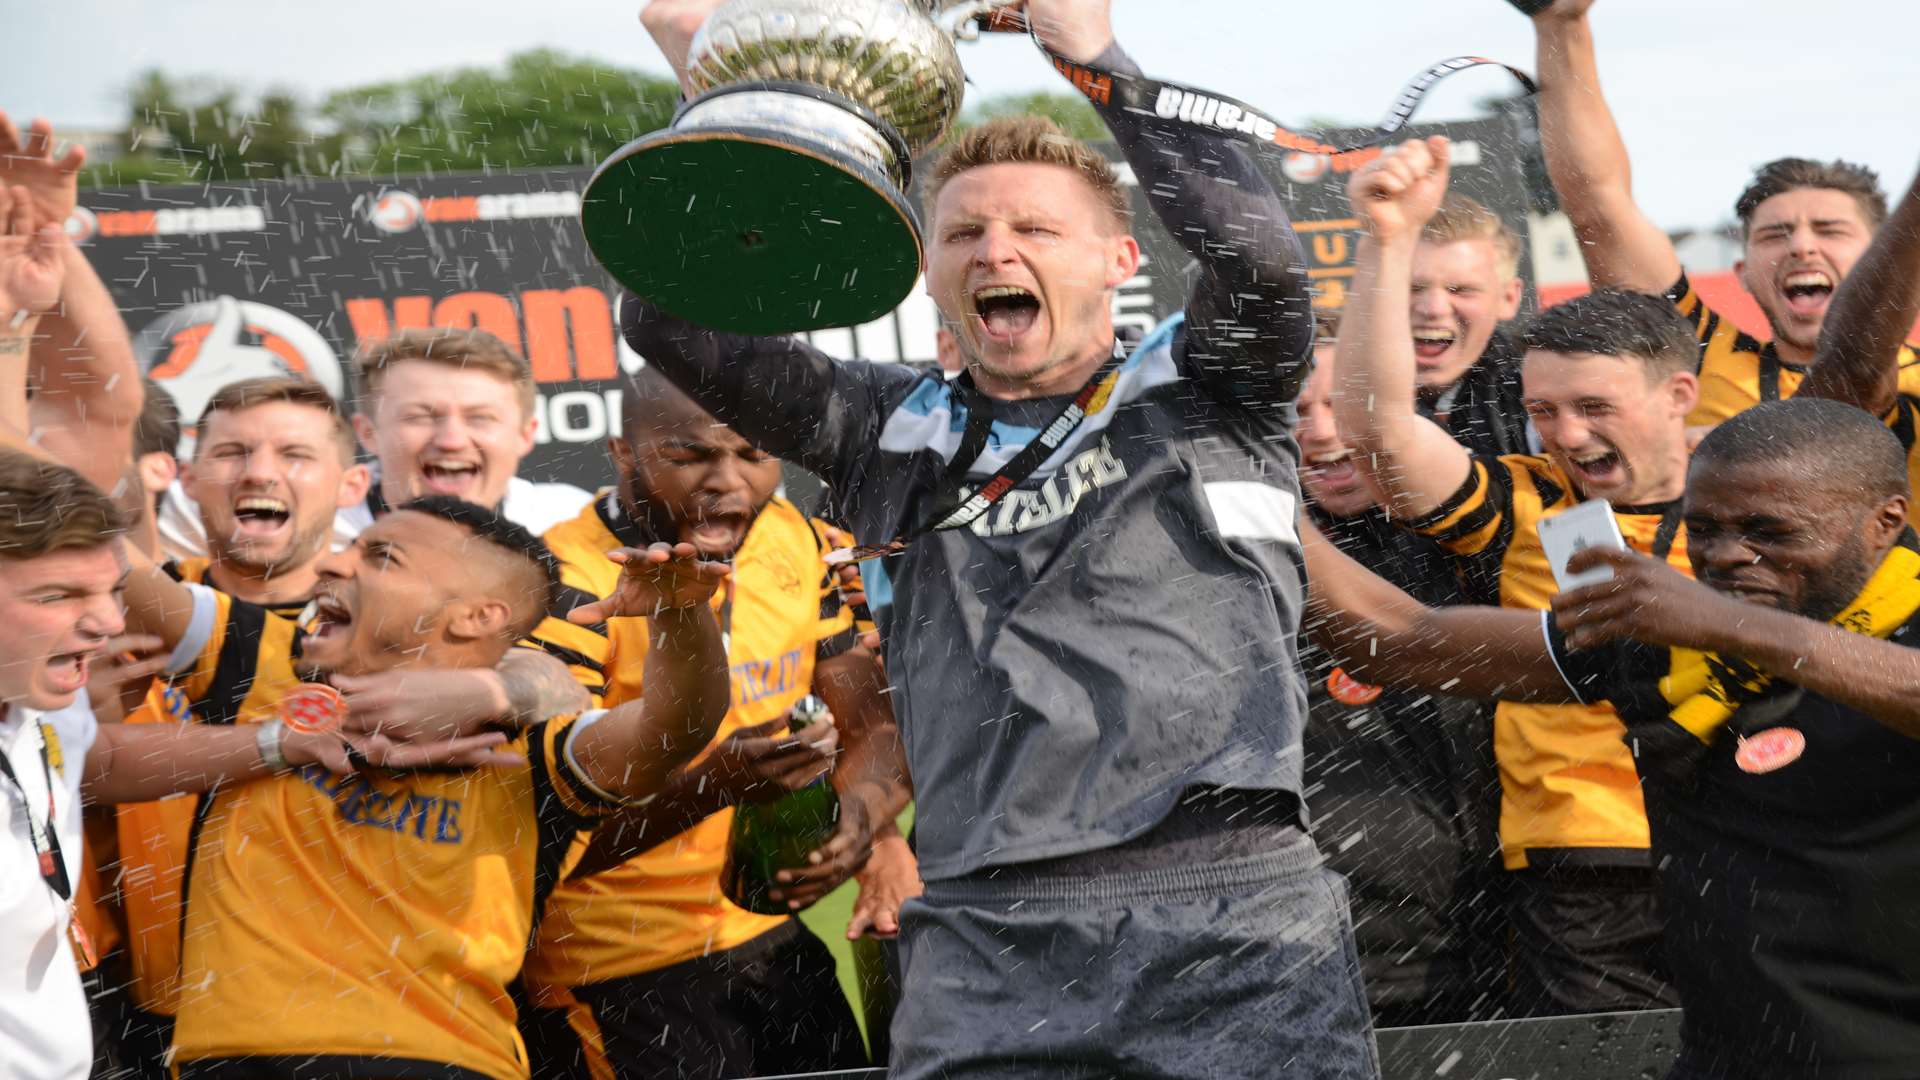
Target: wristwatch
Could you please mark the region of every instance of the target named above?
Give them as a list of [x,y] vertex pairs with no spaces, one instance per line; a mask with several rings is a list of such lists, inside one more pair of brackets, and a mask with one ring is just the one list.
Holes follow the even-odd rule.
[[290,767],[282,752],[281,745],[284,737],[285,725],[280,719],[276,718],[257,725],[256,736],[256,743],[262,762],[272,770],[283,771]]

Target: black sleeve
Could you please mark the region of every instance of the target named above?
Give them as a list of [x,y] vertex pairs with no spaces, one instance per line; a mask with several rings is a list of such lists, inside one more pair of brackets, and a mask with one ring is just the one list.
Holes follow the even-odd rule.
[[1631,654],[1644,646],[1626,642],[1609,642],[1597,648],[1577,651],[1570,649],[1564,636],[1556,624],[1551,611],[1542,611],[1542,623],[1547,645],[1555,665],[1580,704],[1591,705],[1611,700],[1616,695],[1617,685],[1629,672],[1637,672],[1646,666]]
[[626,295],[621,306],[622,333],[631,347],[710,413],[760,449],[809,469],[840,490],[853,488],[849,474],[877,440],[887,412],[920,380],[918,373],[904,365],[837,361],[794,337],[755,337],[708,330],[669,314],[635,296]]
[[[1120,105],[1122,94],[1093,102],[1114,136],[1154,211],[1170,234],[1199,265],[1199,278],[1186,306],[1185,359],[1235,400],[1291,404],[1305,375],[1313,336],[1313,319],[1304,253],[1281,198],[1233,137],[1202,134],[1194,126],[1163,121],[1149,109]],[[1094,62],[1119,76],[1139,75],[1139,69],[1116,43]]]

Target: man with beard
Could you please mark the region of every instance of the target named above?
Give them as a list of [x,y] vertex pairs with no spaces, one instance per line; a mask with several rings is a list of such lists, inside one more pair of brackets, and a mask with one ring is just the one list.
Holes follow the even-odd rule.
[[1658,862],[1667,955],[1684,1013],[1676,1079],[1911,1075],[1920,1056],[1920,927],[1909,903],[1920,883],[1920,806],[1911,784],[1920,756],[1920,542],[1907,524],[1908,472],[1898,441],[1864,411],[1804,397],[1755,407],[1718,426],[1695,450],[1683,499],[1695,582],[1639,554],[1594,547],[1573,557],[1571,570],[1610,569],[1611,579],[1557,597],[1548,617],[1478,608],[1427,609],[1309,536],[1308,563],[1331,645],[1364,676],[1411,686],[1539,701],[1612,702],[1643,780]]
[[183,560],[178,567],[183,580],[205,583],[239,599],[295,617],[311,598],[318,576],[317,561],[329,552],[336,512],[363,502],[371,482],[367,467],[356,464],[352,430],[330,394],[316,383],[299,378],[273,377],[232,382],[215,392],[198,421],[193,455],[182,472],[183,487],[199,508],[208,543],[208,558]]
[[[781,462],[747,444],[648,366],[630,377],[623,405],[623,435],[608,441],[618,481],[577,518],[548,531],[568,589],[558,610],[606,591],[615,572],[603,551],[661,540],[691,543],[705,558],[732,563],[733,576],[716,612],[727,632],[736,699],[710,753],[677,774],[648,821],[656,829],[672,818],[682,827],[655,834],[647,852],[622,862],[605,858],[609,843],[632,844],[612,825],[596,836],[569,880],[555,889],[525,974],[535,1019],[529,1037],[537,1064],[580,1076],[589,1054],[603,1059],[594,1066],[620,1077],[722,1077],[818,1071],[866,1064],[858,1028],[836,980],[834,957],[796,918],[748,913],[720,894],[720,880],[734,804],[774,800],[825,773],[839,738],[832,720],[787,735],[783,728],[794,702],[812,692],[828,703],[846,737],[832,774],[841,807],[838,831],[814,865],[775,897],[797,910],[849,876],[867,856],[877,827],[894,820],[908,797],[885,680],[871,654],[856,646],[858,629],[822,556],[843,542],[775,494]],[[549,619],[541,639],[584,669],[582,679],[612,703],[630,700],[645,689],[646,627],[629,619],[578,626]]]
[[[539,912],[578,831],[659,793],[666,777],[707,744],[728,703],[728,679],[720,631],[707,602],[727,570],[682,544],[606,552],[620,567],[614,589],[580,618],[643,617],[652,637],[644,692],[619,707],[542,719],[509,746],[520,756],[477,770],[388,771],[348,755],[360,770],[341,777],[306,768],[203,798],[194,833],[182,930],[183,970],[173,1063],[180,1076],[473,1075],[522,1080],[529,1074],[508,987],[518,973]],[[188,697],[224,710],[208,724],[250,724],[269,763],[283,730],[326,730],[314,715],[286,708],[297,685],[413,668],[476,669],[493,665],[553,608],[559,571],[543,543],[490,510],[441,495],[396,507],[364,530],[349,550],[322,558],[310,631],[202,586],[183,585],[156,571],[133,575],[128,623],[162,637],[184,670]],[[334,738],[370,739],[347,725]]]
[[[1360,250],[1339,351],[1339,421],[1395,519],[1452,552],[1476,602],[1544,610],[1557,588],[1536,531],[1540,521],[1588,499],[1607,499],[1623,534],[1636,548],[1685,568],[1680,501],[1687,461],[1686,418],[1696,403],[1695,343],[1686,322],[1657,296],[1600,291],[1540,313],[1524,332],[1523,393],[1546,454],[1476,456],[1414,409],[1417,361],[1408,342],[1405,300],[1415,239],[1447,189],[1449,147],[1439,137],[1407,143],[1358,172],[1350,184],[1351,203],[1371,229]],[[1515,1008],[1523,1013],[1594,1012],[1672,1004],[1658,946],[1660,924],[1642,795],[1617,717],[1605,708],[1555,708],[1503,700],[1495,712],[1495,747],[1502,785],[1500,833],[1516,942]]]
[[[1387,689],[1355,680],[1303,635],[1300,659],[1308,680],[1309,718],[1302,735],[1303,776],[1314,836],[1351,889],[1356,938],[1375,1024],[1390,1027],[1492,1018],[1506,1002],[1497,987],[1506,951],[1500,919],[1488,916],[1499,896],[1494,827],[1499,785],[1493,762],[1490,706],[1460,698]],[[1460,587],[1445,552],[1431,541],[1397,528],[1381,513],[1334,421],[1334,342],[1329,318],[1322,315],[1313,371],[1297,403],[1302,485],[1311,521],[1344,553],[1431,606],[1461,603]]]
[[[1298,741],[1307,706],[1295,646],[1302,600],[1292,405],[1307,371],[1313,331],[1306,267],[1284,205],[1232,136],[1166,120],[1106,93],[1139,70],[1114,41],[1108,0],[1030,0],[1024,10],[1040,42],[1080,78],[1165,227],[1199,265],[1186,310],[1130,348],[1115,340],[1112,296],[1139,266],[1126,193],[1102,154],[1039,117],[1001,118],[960,133],[924,180],[927,289],[955,332],[966,371],[952,383],[896,365],[837,362],[793,339],[712,333],[629,296],[621,313],[626,339],[693,399],[756,446],[799,462],[827,479],[840,518],[893,558],[894,602],[881,628],[913,781],[923,895],[901,907],[902,1000],[892,1027],[892,1076],[1029,1076],[1037,1068],[1076,1073],[1373,1076],[1378,1067],[1342,884],[1302,829]],[[641,17],[668,57],[681,57],[713,2],[653,0]]]
[[[1850,163],[1784,158],[1764,164],[1734,204],[1746,250],[1734,269],[1772,327],[1772,340],[1762,343],[1707,306],[1690,284],[1669,237],[1646,217],[1632,198],[1630,158],[1601,90],[1588,12],[1595,0],[1559,0],[1533,15],[1538,47],[1540,133],[1550,177],[1575,230],[1593,285],[1666,295],[1694,326],[1700,346],[1700,399],[1689,423],[1710,426],[1756,403],[1788,397],[1798,389],[1814,354],[1833,294],[1853,268],[1887,215],[1886,199],[1872,170]],[[1903,391],[1920,394],[1920,366],[1913,346],[1895,344]]]
[[1410,316],[1420,410],[1473,452],[1491,456],[1538,451],[1538,442],[1530,437],[1520,378],[1522,351],[1501,324],[1517,316],[1524,287],[1518,276],[1519,240],[1503,221],[1488,208],[1467,196],[1451,193],[1423,228],[1413,254]]

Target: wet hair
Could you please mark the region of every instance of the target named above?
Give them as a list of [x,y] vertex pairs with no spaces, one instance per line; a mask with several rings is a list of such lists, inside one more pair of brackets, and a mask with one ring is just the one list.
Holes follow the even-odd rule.
[[323,386],[304,377],[268,376],[235,381],[221,386],[209,400],[196,425],[196,436],[203,440],[215,413],[237,413],[272,403],[287,403],[314,409],[329,417],[331,432],[344,464],[351,464],[355,458],[356,442],[352,429],[338,403]]
[[439,328],[406,330],[364,346],[357,362],[359,382],[364,401],[361,407],[369,412],[377,401],[385,375],[394,365],[409,362],[424,362],[462,370],[475,370],[487,373],[514,387],[523,415],[533,415],[536,392],[535,382],[528,360],[499,337],[478,329]]
[[519,617],[514,636],[525,636],[557,605],[561,583],[559,563],[545,542],[520,525],[491,509],[449,495],[432,495],[414,499],[398,507],[399,511],[421,513],[459,525],[478,538],[531,565],[529,569],[543,584],[536,609]]
[[958,133],[928,175],[923,198],[927,219],[932,220],[940,192],[951,178],[972,168],[1005,163],[1030,163],[1060,166],[1073,171],[1094,190],[1116,224],[1124,231],[1131,226],[1131,203],[1111,163],[1091,145],[1066,133],[1053,120],[1044,117],[1023,115],[997,118]]
[[179,409],[171,394],[152,379],[142,377],[143,392],[142,409],[133,432],[133,455],[136,460],[152,454],[164,453],[170,456],[177,455],[182,429]]
[[0,448],[0,558],[27,560],[63,550],[100,547],[126,531],[126,518],[113,500],[74,470],[18,451]]
[[1751,226],[1753,215],[1761,204],[1770,198],[1790,191],[1809,188],[1839,191],[1853,196],[1870,228],[1877,228],[1886,219],[1888,212],[1887,200],[1876,172],[1864,166],[1840,160],[1820,162],[1802,158],[1781,158],[1761,166],[1750,183],[1737,199],[1735,209],[1744,235]]
[[1806,489],[1858,494],[1874,501],[1911,493],[1905,452],[1896,436],[1881,421],[1853,406],[1823,399],[1796,397],[1758,404],[1717,425],[1694,450],[1689,471],[1718,466],[1756,464],[1786,464],[1798,470]]
[[1525,328],[1522,337],[1525,348],[1565,354],[1584,353],[1639,360],[1644,366],[1650,382],[1657,382],[1678,373],[1698,370],[1700,347],[1693,328],[1668,299],[1651,295],[1618,290],[1599,290],[1564,302],[1540,312]]
[[1504,277],[1511,278],[1517,273],[1520,256],[1520,241],[1502,218],[1480,202],[1462,194],[1449,193],[1444,198],[1436,212],[1421,230],[1420,242],[1439,245],[1478,240],[1489,241],[1495,249],[1499,270]]

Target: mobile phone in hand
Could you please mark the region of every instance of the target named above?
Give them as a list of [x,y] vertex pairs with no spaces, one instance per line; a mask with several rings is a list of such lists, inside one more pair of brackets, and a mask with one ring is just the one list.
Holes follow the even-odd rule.
[[1613,573],[1611,567],[1600,567],[1577,573],[1569,573],[1567,564],[1575,554],[1591,547],[1603,547],[1626,551],[1627,546],[1610,504],[1606,500],[1596,499],[1584,502],[1561,513],[1541,520],[1537,527],[1540,542],[1560,591],[1565,592],[1611,579]]

